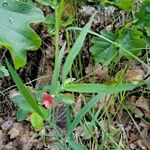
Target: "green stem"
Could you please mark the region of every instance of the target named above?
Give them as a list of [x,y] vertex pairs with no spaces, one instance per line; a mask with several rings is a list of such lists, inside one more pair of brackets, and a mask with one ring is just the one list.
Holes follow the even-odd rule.
[[64,9],[64,0],[60,0],[62,1],[58,4],[58,1],[56,5],[55,3],[55,63],[56,61],[57,56],[58,58],[59,50],[59,35],[60,25],[61,19]]
[[59,13],[59,6],[56,6],[55,9],[55,64],[58,56],[59,48],[59,24],[60,20]]

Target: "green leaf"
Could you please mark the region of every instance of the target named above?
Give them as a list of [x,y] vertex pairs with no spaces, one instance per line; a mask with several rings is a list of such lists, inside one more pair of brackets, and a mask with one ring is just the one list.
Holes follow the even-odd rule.
[[41,110],[43,114],[47,119],[48,117],[48,110],[43,107],[44,106],[39,106],[39,107]]
[[31,115],[31,116],[30,120],[33,127],[35,131],[40,131],[43,127],[43,118],[36,113],[34,111]]
[[[127,54],[132,58],[133,58],[143,65],[144,66],[149,69],[150,69],[150,66],[143,61],[139,58],[133,54],[131,54],[133,53],[127,50],[123,49],[126,53]],[[89,33],[97,37],[101,37],[100,38],[105,40],[114,45],[118,48],[118,47],[122,47],[116,42],[114,42],[107,38],[95,32],[91,31],[89,31]],[[81,31],[82,29],[83,28],[75,27],[69,27],[68,30],[72,30],[70,29],[74,30],[78,30]],[[145,40],[145,37],[142,38]],[[130,28],[129,26],[128,28]],[[145,42],[146,44],[146,41]]]
[[47,23],[48,29],[48,33],[51,34],[55,34],[55,16],[53,15],[47,15],[45,21],[46,25]]
[[11,99],[14,103],[15,104],[22,109],[28,111],[33,111],[33,109],[32,108],[22,95],[17,95],[11,98],[13,99]]
[[61,101],[65,103],[65,104],[72,105],[75,103],[74,98],[73,96],[69,95],[67,95],[61,94]]
[[72,92],[87,93],[95,93],[110,94],[117,93],[125,91],[131,90],[137,87],[138,85],[131,84],[127,83],[129,84],[116,85],[110,86],[102,84],[68,84],[64,85],[63,90]]
[[103,3],[106,4],[115,6],[119,8],[127,11],[131,10],[133,4],[133,0],[102,0]]
[[23,121],[26,117],[28,115],[28,111],[25,110],[21,108],[20,107],[17,111],[16,115],[17,121]]
[[36,101],[40,103],[42,102],[42,98],[43,94],[47,91],[45,90],[37,90],[35,93]]
[[149,36],[150,36],[150,0],[146,0],[142,2],[141,7],[139,11],[139,12],[136,13],[135,16],[138,20],[138,21],[146,30]]
[[56,59],[56,64],[55,62],[54,70],[51,83],[51,91],[50,89],[51,94],[54,94],[54,92],[58,92],[58,83],[60,71],[62,60],[64,55],[65,45],[66,47],[66,42],[65,42],[62,47],[59,53],[59,55]]
[[13,79],[13,80],[15,83],[20,92],[24,97],[25,99],[28,103],[33,109],[36,113],[40,115],[42,118],[47,119],[45,115],[43,113],[39,107],[38,103],[36,102],[36,98],[34,96],[30,91],[23,83],[21,79],[13,68],[7,60],[6,59],[6,63],[9,71]]
[[76,40],[75,43],[71,49],[68,55],[64,64],[62,75],[62,78],[63,84],[67,76],[71,69],[72,63],[73,65],[74,60],[80,51],[84,43],[86,36],[88,33],[88,32],[90,29],[93,19],[95,15],[95,13],[90,19],[88,23],[84,26],[82,32],[81,30],[80,34]]
[[[71,116],[72,112],[71,114],[71,108],[68,104],[66,107],[66,117],[67,129],[67,133],[68,135],[68,131],[69,131],[72,119],[72,114]],[[68,139],[70,140],[74,140],[74,136],[73,133],[69,135]]]
[[121,55],[125,55],[127,58],[131,58],[132,57],[125,53],[124,50],[124,49],[129,51],[136,56],[138,56],[138,55],[141,51],[144,47],[145,49],[146,44],[143,38],[143,33],[137,29],[135,29],[137,28],[133,26],[132,28],[130,27],[125,28],[119,31],[119,36],[117,40],[117,44],[118,42],[121,46],[119,50],[119,51]]
[[[55,16],[53,14],[49,15],[49,13],[46,17],[45,22],[47,24],[48,28],[48,32],[50,35],[54,35],[55,33],[55,29],[56,31],[55,26]],[[60,28],[64,27],[67,27],[68,25],[72,24],[72,23],[74,19],[73,17],[69,17],[68,19],[63,21],[64,20],[60,20],[60,24],[59,22]]]
[[87,150],[87,148],[85,146],[74,141],[68,140],[70,141],[68,141],[71,146],[74,150]]
[[[110,63],[113,59],[118,54],[118,50],[115,47],[115,45],[107,41],[106,40],[99,37],[94,37],[92,40],[93,45],[90,50],[90,51],[92,54],[94,59],[98,62],[103,63],[101,64],[106,65],[110,64]],[[114,42],[115,42],[116,38],[116,35],[110,32],[105,31],[107,30],[102,30],[101,32],[101,36],[102,36]]]
[[0,64],[0,78],[2,78],[6,76],[9,76],[8,70],[5,68],[6,67]]
[[68,78],[64,81],[64,85],[67,84],[71,83],[77,79],[75,78]]
[[34,23],[36,23],[44,21],[44,17],[42,11],[34,6],[24,2],[13,0],[6,0],[8,1],[1,0],[0,3],[0,19],[1,17],[0,26],[0,46],[2,46],[6,48],[10,51],[16,70],[17,69],[24,66],[26,63],[26,51],[29,50],[37,50],[41,45],[41,40],[40,38],[29,25],[29,24]]
[[53,7],[54,9],[54,4],[53,0],[37,0],[38,2],[44,5]]
[[1,78],[5,77],[4,73],[0,70],[0,78]]
[[[113,33],[105,31],[105,30],[101,32],[101,35],[106,38],[112,41],[114,43],[111,43],[102,38],[98,37],[93,38],[92,43],[93,41],[93,45],[90,50],[93,55],[93,57],[96,61],[101,63],[104,65],[108,65],[110,64],[112,60],[117,60],[114,58],[125,56],[129,59],[133,58],[128,54],[127,54],[125,50],[126,50],[137,56],[146,45],[144,40],[143,37],[143,33],[137,29],[133,26],[134,27],[127,27],[120,30],[113,34]],[[115,43],[116,43],[120,46],[118,48]]]

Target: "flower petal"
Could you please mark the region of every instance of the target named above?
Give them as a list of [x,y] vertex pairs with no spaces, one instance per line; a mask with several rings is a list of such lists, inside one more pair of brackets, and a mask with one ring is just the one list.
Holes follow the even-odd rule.
[[46,94],[43,94],[42,99],[43,99],[43,103],[48,110],[52,104],[53,106],[54,102],[54,97],[48,94],[49,93],[44,93]]

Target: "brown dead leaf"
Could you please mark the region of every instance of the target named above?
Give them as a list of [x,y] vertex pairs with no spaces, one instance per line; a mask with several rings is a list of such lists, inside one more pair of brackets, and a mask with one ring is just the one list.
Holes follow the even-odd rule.
[[140,118],[144,116],[144,113],[138,108],[136,108],[134,109],[135,117]]
[[10,143],[5,146],[4,146],[2,150],[17,150],[17,148],[13,146],[13,143],[11,141]]
[[108,77],[108,68],[104,67],[104,69],[100,64],[96,63],[94,67],[93,65],[89,63],[90,64],[86,67],[85,71],[87,75],[93,72],[94,73],[95,73],[99,80],[107,79]]
[[[18,137],[12,142],[12,146],[16,148],[18,150],[22,150],[23,148],[23,144],[21,143],[21,139],[22,138]],[[11,143],[11,142],[10,141],[10,143]]]
[[134,110],[136,106],[135,107],[136,100],[136,96],[132,95],[134,96],[129,97],[127,101],[127,106],[130,110]]
[[67,18],[72,17],[73,18],[75,14],[74,6],[72,1],[68,0],[70,1],[65,1],[65,7],[63,15],[63,17]]
[[127,102],[127,105],[130,110],[135,114],[135,117],[142,118],[140,117],[150,118],[150,104],[149,102],[150,100],[142,96],[138,99],[134,96],[133,96],[129,98]]
[[136,101],[136,107],[142,110],[144,114],[144,115],[146,118],[150,118],[150,110],[149,99],[147,99],[142,96]]
[[85,69],[85,71],[87,75],[92,72],[93,72],[93,65],[89,63],[89,64]]
[[131,149],[134,150],[137,148],[137,144],[133,143],[131,143],[130,146]]
[[149,139],[150,135],[150,131],[149,133],[150,130],[150,126],[144,122],[141,121],[139,125],[141,128],[141,133],[145,140],[149,147],[150,145],[150,137]]
[[11,129],[8,133],[10,135],[10,139],[17,138],[19,135],[22,136],[24,130],[22,124],[20,123],[15,123]]
[[129,142],[131,143],[135,142],[138,138],[138,135],[135,133],[130,131],[129,136]]
[[24,143],[24,149],[26,150],[30,150],[34,148],[36,148],[37,150],[38,140],[36,139],[30,139],[26,145]]
[[140,69],[128,69],[126,72],[125,77],[125,81],[130,82],[136,84],[138,83],[138,81],[143,79],[144,77],[144,72]]
[[[27,150],[25,149],[29,150],[32,149],[32,148],[37,146],[37,141],[39,140],[35,139],[37,137],[32,135],[36,135],[32,132],[33,131],[29,132],[30,127],[29,129],[28,123],[25,122],[24,124],[20,123],[14,123],[13,127],[11,129],[8,133],[10,136],[10,138],[12,142],[11,142],[5,146],[6,148],[11,149],[22,149]],[[15,141],[12,141],[13,140]]]
[[142,140],[138,139],[137,142],[137,143],[141,150],[147,150],[147,148]]
[[74,129],[75,133],[75,135],[76,139],[80,137],[81,137],[82,131],[83,133],[83,128],[80,126],[79,126]]
[[79,112],[81,110],[82,106],[82,95],[81,94],[76,98],[75,109],[75,110]]
[[90,16],[94,13],[97,12],[95,13],[99,12],[93,7],[89,6],[82,6],[82,9],[80,11],[81,14],[85,16]]

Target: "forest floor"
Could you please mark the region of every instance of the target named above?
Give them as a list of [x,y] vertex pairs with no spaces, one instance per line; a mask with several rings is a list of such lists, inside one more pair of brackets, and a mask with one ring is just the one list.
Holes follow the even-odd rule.
[[[150,97],[149,84],[147,84],[122,94],[114,95],[108,94],[103,98],[102,102],[97,103],[91,111],[91,113],[96,112],[103,106],[104,108],[98,116],[101,118],[99,123],[94,123],[94,127],[92,124],[91,117],[85,116],[81,124],[74,129],[74,138],[80,143],[86,146],[90,150],[120,149],[121,150],[146,150],[150,149]],[[30,122],[28,116],[24,121],[18,122],[16,119],[16,112],[17,108],[10,99],[18,91],[11,77],[5,77],[0,80],[0,150],[44,150],[42,149],[54,150],[61,149],[56,141],[54,130],[50,128],[46,123],[42,130],[35,132]],[[136,84],[136,80],[142,80],[149,79],[150,70],[149,70],[134,59],[128,60],[127,58],[123,57],[115,62],[113,62],[109,65],[104,66],[100,63],[95,62],[92,58],[92,55],[89,48],[92,46],[92,35],[87,35],[82,51],[74,62],[72,72],[72,76],[78,80],[81,80],[80,83],[104,83],[109,84],[114,81],[124,80],[128,82]],[[42,45],[38,51],[32,52],[28,52],[28,56],[27,63],[25,67],[17,71],[19,75],[29,88],[34,90],[34,88],[46,84],[50,84],[54,67],[54,58],[55,40],[54,35],[47,33],[47,26],[42,24],[37,25],[33,24],[32,27],[42,39]],[[113,32],[122,28],[133,21],[133,12],[127,12],[118,8],[110,6],[105,6],[98,2],[86,2],[83,5],[77,4],[75,12],[75,19],[70,26],[83,27],[88,21],[90,16],[95,12],[97,12],[92,25],[91,30],[99,34],[104,29],[109,32]],[[89,100],[89,95],[75,94],[75,103],[73,113],[74,116],[75,114],[74,110],[80,111],[84,105],[84,96]],[[67,110],[60,105],[57,116],[61,116],[58,125],[63,135],[66,133],[66,123],[61,115],[62,112]],[[143,49],[139,59],[143,60],[148,66],[150,62],[150,54],[149,49]],[[59,47],[62,46],[66,38],[66,33],[65,31],[68,26],[60,28],[59,39]],[[11,59],[8,51],[0,48],[0,59],[2,60],[7,57],[7,58]],[[51,7],[40,5],[39,6],[45,14],[54,13]],[[77,36],[74,32],[70,36],[70,45],[72,46]],[[68,53],[68,50],[65,51],[65,57]],[[73,6],[70,6],[70,13]],[[64,56],[63,61],[66,60]],[[88,126],[89,130],[85,127]]]

